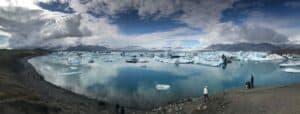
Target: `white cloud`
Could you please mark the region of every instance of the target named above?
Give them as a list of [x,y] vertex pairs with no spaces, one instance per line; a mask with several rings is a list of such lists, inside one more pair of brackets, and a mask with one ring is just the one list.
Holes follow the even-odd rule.
[[224,0],[220,1],[216,0],[95,0],[85,3],[87,4],[82,4],[76,0],[71,0],[70,5],[75,11],[83,13],[89,11],[93,12],[97,14],[104,14],[108,15],[113,16],[118,13],[125,11],[129,9],[133,9],[137,10],[139,15],[143,17],[152,16],[157,18],[162,17],[166,17],[178,14],[179,15],[172,17],[176,20],[178,20],[192,27],[200,28],[207,27],[211,26],[211,24],[216,24],[220,18],[222,11],[227,8],[231,7],[231,4],[236,0]]
[[[201,48],[211,44],[220,43],[250,42],[259,43],[265,42],[272,43],[284,43],[288,41],[297,41],[299,39],[298,28],[284,27],[292,22],[288,18],[280,20],[281,19],[266,18],[258,13],[254,13],[246,20],[244,24],[238,25],[231,22],[218,22],[222,15],[222,11],[227,8],[231,7],[234,0],[226,0],[222,1],[214,0],[94,0],[85,2],[77,0],[58,0],[62,3],[69,2],[69,5],[77,12],[72,14],[66,14],[57,12],[53,12],[42,9],[36,5],[39,2],[49,3],[54,0],[4,0],[0,2],[0,30],[7,32],[12,35],[9,42],[10,47],[16,48],[21,47],[67,46],[82,44],[95,45],[109,45],[113,47],[122,47],[130,45],[137,45],[147,47],[160,47],[173,46],[178,43],[175,47],[183,45],[179,42],[183,40],[199,40]],[[91,11],[97,14],[103,14],[114,17],[118,13],[126,11],[129,9],[133,9],[137,10],[140,16],[146,18],[151,15],[154,19],[162,17],[171,17],[176,20],[187,25],[187,27],[175,28],[171,30],[163,32],[157,32],[134,35],[125,35],[121,33],[117,25],[114,24],[105,16],[98,18],[91,16],[86,12]],[[287,41],[286,36],[290,38]],[[23,4],[24,1],[28,2]],[[190,29],[189,27],[195,28]]]

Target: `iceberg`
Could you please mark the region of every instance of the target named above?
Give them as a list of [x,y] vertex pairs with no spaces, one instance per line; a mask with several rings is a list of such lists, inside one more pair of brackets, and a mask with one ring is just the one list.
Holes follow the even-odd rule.
[[176,62],[175,59],[170,59],[159,57],[155,57],[155,61],[165,63],[175,63]]
[[73,58],[69,57],[67,60],[68,64],[71,65],[80,65],[81,62],[77,59],[79,58]]
[[150,61],[146,59],[139,59],[138,62],[141,63],[148,63]]
[[295,61],[294,62],[284,63],[278,65],[281,67],[295,67],[300,66],[300,61]]
[[269,54],[265,52],[239,52],[234,55],[238,60],[247,61],[249,60],[254,61],[260,61],[271,60],[275,58],[279,58],[278,57],[277,55],[273,55],[269,56]]
[[166,84],[158,84],[155,86],[157,90],[168,90],[170,87],[170,85]]
[[136,58],[133,58],[125,60],[127,63],[137,63],[138,61],[138,59]]
[[282,71],[290,73],[300,73],[300,69],[288,68],[283,69]]
[[208,58],[198,57],[194,57],[194,63],[196,64],[200,64],[208,66],[217,67],[221,65],[222,63],[223,65],[223,61],[219,58]]
[[74,66],[71,66],[70,69],[73,70],[78,70],[78,67]]
[[83,73],[80,72],[68,72],[60,74],[60,76],[65,76],[74,75],[78,75]]
[[193,64],[195,62],[191,59],[181,58],[177,58],[179,59],[176,59],[175,63],[178,64]]

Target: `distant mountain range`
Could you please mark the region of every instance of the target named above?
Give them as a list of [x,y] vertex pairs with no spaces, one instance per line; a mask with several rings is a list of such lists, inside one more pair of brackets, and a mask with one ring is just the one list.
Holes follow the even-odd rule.
[[[265,51],[277,53],[283,54],[281,53],[299,53],[300,55],[300,45],[294,44],[283,44],[277,45],[266,43],[255,44],[249,43],[239,43],[235,44],[218,44],[212,45],[204,49],[206,50],[210,50],[227,51]],[[56,50],[75,51],[103,51],[101,52],[110,51],[154,51],[173,50],[185,50],[185,48],[183,48],[177,47],[179,48],[164,47],[160,49],[154,48],[149,49],[139,46],[129,46],[121,48],[106,48],[109,46],[105,46],[85,45],[77,45],[79,46],[75,46],[66,48],[59,47],[48,49],[51,50]]]
[[109,49],[107,47],[103,46],[87,45],[81,45],[77,46],[69,47],[66,49],[63,50],[70,51],[108,51]]
[[300,51],[300,45],[294,44],[283,44],[277,45],[266,43],[255,44],[249,43],[239,43],[235,44],[218,44],[212,45],[206,48],[207,49],[211,50],[228,51],[268,51],[273,52],[286,50],[284,51]]
[[128,46],[126,47],[121,48],[117,48],[114,50],[125,51],[138,51],[149,50],[145,48],[140,46]]

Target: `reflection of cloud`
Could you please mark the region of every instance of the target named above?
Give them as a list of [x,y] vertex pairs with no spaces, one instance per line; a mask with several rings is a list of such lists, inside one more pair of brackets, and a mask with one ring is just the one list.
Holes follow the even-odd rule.
[[60,77],[58,76],[59,72],[58,73],[56,69],[54,68],[56,67],[50,66],[52,65],[46,63],[42,61],[39,61],[44,58],[43,57],[39,57],[37,58],[29,59],[28,62],[33,65],[35,69],[39,74],[43,75],[44,79],[49,82],[54,83],[54,85],[59,85],[57,86],[65,87],[67,82],[65,81],[67,81],[64,77]]
[[83,71],[85,72],[81,75],[85,78],[81,80],[81,82],[86,88],[88,85],[101,84],[105,84],[109,83],[110,80],[115,77],[118,76],[118,68],[123,67],[118,65],[113,64],[101,63],[98,63],[94,64],[88,65],[89,67],[90,68],[86,70],[88,71]]

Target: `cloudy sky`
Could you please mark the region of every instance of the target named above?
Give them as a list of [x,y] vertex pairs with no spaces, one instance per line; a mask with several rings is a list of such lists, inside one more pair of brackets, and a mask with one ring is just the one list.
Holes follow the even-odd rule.
[[300,0],[0,0],[0,48],[17,48],[40,47],[65,47],[79,45],[103,45],[111,47],[142,46],[148,48],[177,47],[184,47],[194,49],[203,48],[212,44],[225,43],[233,43],[246,42],[250,43],[295,44],[300,44]]

